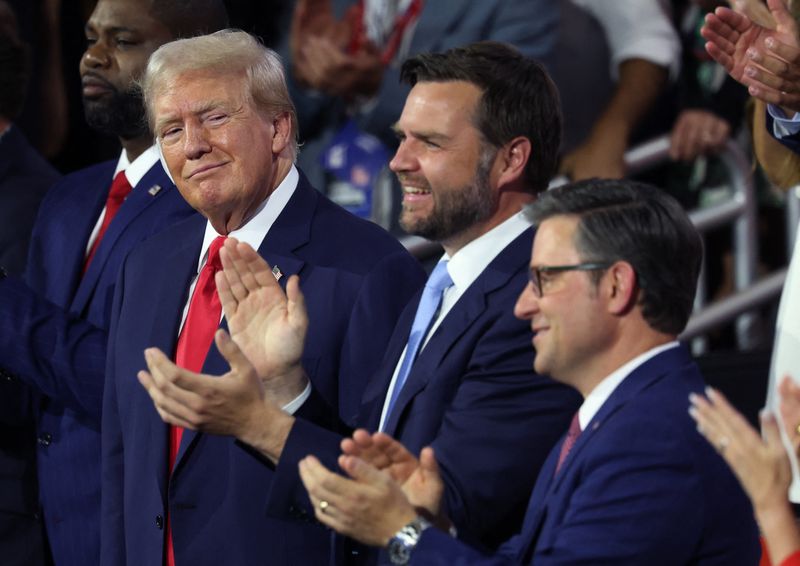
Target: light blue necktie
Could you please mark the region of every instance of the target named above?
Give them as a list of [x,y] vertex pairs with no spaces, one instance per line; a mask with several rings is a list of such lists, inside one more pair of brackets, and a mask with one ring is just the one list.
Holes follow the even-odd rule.
[[423,341],[440,307],[443,291],[454,284],[447,270],[448,261],[444,260],[438,263],[432,272],[424,288],[411,329],[404,357],[393,388],[391,392],[390,400],[384,423],[388,421],[395,403],[406,380]]

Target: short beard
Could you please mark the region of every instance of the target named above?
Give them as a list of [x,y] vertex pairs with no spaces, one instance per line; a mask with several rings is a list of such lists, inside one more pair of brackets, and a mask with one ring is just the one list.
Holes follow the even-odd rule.
[[400,219],[400,226],[408,233],[439,242],[446,241],[468,230],[477,224],[489,218],[494,213],[496,198],[490,186],[490,176],[492,165],[498,151],[491,147],[485,146],[481,150],[476,170],[470,183],[461,189],[433,193],[434,209],[430,216],[413,222],[406,221],[402,213]]
[[83,99],[84,113],[87,124],[93,129],[104,134],[112,135],[126,140],[141,137],[148,133],[143,100],[140,90],[134,87],[123,92],[116,90],[105,96],[95,100]]

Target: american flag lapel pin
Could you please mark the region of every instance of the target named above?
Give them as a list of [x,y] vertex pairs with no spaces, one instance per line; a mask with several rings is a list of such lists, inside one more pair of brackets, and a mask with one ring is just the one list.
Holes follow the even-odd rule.
[[283,276],[283,274],[280,268],[276,265],[272,268],[272,273],[276,280],[277,281],[279,281]]
[[148,189],[148,193],[152,196],[156,196],[161,190],[162,189],[160,185],[156,184],[157,185],[154,185]]

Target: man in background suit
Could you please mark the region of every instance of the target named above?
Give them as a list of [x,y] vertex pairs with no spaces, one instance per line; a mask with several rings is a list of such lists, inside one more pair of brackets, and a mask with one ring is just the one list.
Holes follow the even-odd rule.
[[[0,263],[11,275],[20,275],[24,268],[29,240],[40,202],[47,190],[60,176],[38,153],[13,123],[23,106],[29,72],[28,46],[20,40],[15,16],[7,2],[0,2],[0,117]],[[29,411],[28,393],[22,384],[16,383],[3,388],[0,398],[0,555],[7,566],[39,566],[47,563],[48,554],[44,540],[44,528],[39,511],[36,475],[35,425]]]
[[585,398],[565,437],[553,450],[539,474],[520,533],[489,557],[431,526],[410,503],[409,498],[435,516],[447,510],[440,505],[442,482],[433,450],[427,448],[419,464],[392,439],[377,438],[390,462],[411,474],[402,488],[386,474],[353,456],[343,456],[338,462],[354,481],[332,474],[311,456],[301,463],[301,474],[315,504],[326,500],[328,512],[318,511],[317,517],[325,524],[375,545],[387,545],[395,564],[662,564],[756,564],[759,556],[758,534],[749,502],[719,455],[697,433],[687,410],[689,392],[701,392],[705,383],[686,349],[676,341],[691,312],[702,255],[702,240],[678,202],[657,188],[628,181],[589,181],[546,192],[527,210],[530,219],[537,227],[530,263],[530,280],[518,299],[514,314],[529,322],[534,333],[535,369],[577,389]]
[[[531,331],[511,313],[517,290],[524,284],[531,230],[519,210],[545,188],[554,168],[560,130],[560,116],[555,88],[540,64],[501,43],[484,42],[438,54],[423,54],[404,63],[403,76],[413,86],[395,129],[401,144],[391,164],[405,193],[401,223],[408,232],[441,242],[446,252],[428,282],[429,287],[444,273],[453,278],[443,293],[441,307],[429,325],[419,323],[432,292],[419,293],[406,305],[376,373],[358,370],[368,384],[348,423],[394,434],[414,453],[432,442],[439,452],[447,484],[447,507],[459,534],[492,546],[516,530],[537,471],[577,405],[576,392],[532,372]],[[291,399],[278,397],[272,402],[240,407],[236,398],[216,411],[174,405],[187,399],[175,390],[173,380],[178,378],[182,389],[214,387],[221,381],[185,373],[163,358],[150,363],[152,376],[143,380],[167,422],[189,422],[193,428],[238,436],[278,465],[268,507],[271,515],[295,519],[297,531],[314,513],[297,474],[297,461],[311,452],[335,464],[342,433],[311,415],[312,397],[294,417],[279,409]],[[262,336],[263,327],[272,328],[268,297],[279,313],[286,306],[283,292],[267,277],[268,267],[245,245],[225,247],[256,271],[234,284],[229,312],[254,313],[251,341],[269,352],[244,352],[253,360],[263,357],[298,370],[302,331],[290,332],[277,347]],[[336,563],[375,556],[354,556],[349,542],[337,545]],[[280,376],[257,370],[288,390],[297,371],[286,371]]]
[[[17,378],[4,384],[0,397],[8,399],[5,388],[20,387],[19,380],[32,387],[37,422],[40,501],[55,564],[95,564],[99,561],[100,461],[100,416],[104,375],[106,333],[116,277],[122,260],[137,243],[168,225],[193,214],[163,170],[144,119],[142,102],[134,84],[155,47],[178,36],[216,29],[227,25],[223,4],[215,0],[198,0],[188,3],[169,0],[99,0],[86,26],[87,48],[80,64],[86,120],[93,128],[118,136],[123,148],[119,160],[104,163],[70,174],[52,188],[43,202],[33,232],[25,281],[9,278],[0,284],[0,366]],[[127,181],[130,192],[126,199],[123,180]]]
[[[103,509],[102,564],[160,564],[164,555],[168,564],[320,564],[327,561],[330,533],[316,524],[295,525],[266,517],[266,502],[272,486],[273,466],[234,438],[183,431],[183,420],[168,428],[135,378],[146,358],[171,356],[183,367],[219,374],[227,370],[225,361],[211,342],[222,314],[212,276],[219,266],[219,248],[227,237],[236,237],[257,248],[273,267],[268,276],[279,285],[299,273],[305,293],[310,327],[302,364],[323,401],[333,409],[352,406],[364,387],[360,372],[375,369],[400,311],[424,279],[420,265],[394,238],[375,225],[351,215],[318,193],[293,164],[297,151],[297,122],[278,56],[243,31],[227,31],[165,44],[151,56],[142,84],[150,121],[170,172],[186,201],[202,214],[167,229],[132,252],[123,265],[113,308],[103,418]],[[224,318],[234,340],[250,351],[245,332],[255,311]],[[291,398],[309,396],[311,387],[306,381],[285,392]],[[274,360],[266,356],[256,362],[264,374],[274,368]],[[221,387],[236,385],[230,379],[221,378]],[[284,340],[275,338],[274,347],[284,349]]]

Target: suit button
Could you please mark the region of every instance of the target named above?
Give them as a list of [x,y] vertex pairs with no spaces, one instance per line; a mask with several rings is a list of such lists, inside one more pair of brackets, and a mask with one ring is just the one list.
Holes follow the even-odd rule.
[[15,376],[11,373],[3,368],[0,368],[0,379],[2,379],[10,382],[15,380]]
[[156,516],[155,521],[156,527],[160,530],[164,529],[163,528],[163,516],[159,514],[159,515]]
[[49,433],[42,433],[38,438],[38,442],[40,446],[44,447],[48,447],[51,444],[52,440],[52,435]]

